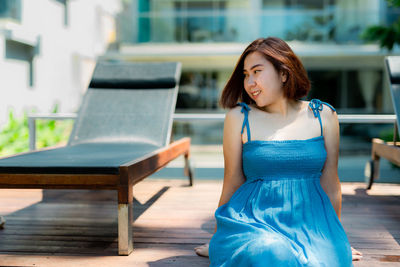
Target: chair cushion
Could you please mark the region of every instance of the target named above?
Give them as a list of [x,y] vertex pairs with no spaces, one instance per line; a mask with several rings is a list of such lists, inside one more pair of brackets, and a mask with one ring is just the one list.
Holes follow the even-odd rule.
[[151,62],[144,63],[136,62],[99,62],[96,66],[89,88],[94,89],[168,89],[173,88],[177,85],[179,81],[177,73],[178,64],[175,62],[165,62],[161,63]]
[[139,158],[160,148],[152,144],[140,143],[86,143],[47,150],[28,153],[2,159],[0,159],[0,173],[34,173],[57,174],[119,174],[119,166],[123,164]]

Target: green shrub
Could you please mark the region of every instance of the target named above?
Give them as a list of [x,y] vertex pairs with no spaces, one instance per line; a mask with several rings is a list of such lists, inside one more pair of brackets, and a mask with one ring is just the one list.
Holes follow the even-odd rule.
[[[380,132],[379,137],[386,142],[393,142],[394,129],[387,129],[389,130],[384,130]],[[399,136],[397,135],[396,141],[399,141]]]
[[[0,157],[28,151],[29,149],[29,141],[28,118],[25,112],[21,119],[15,117],[12,111],[10,111],[8,123],[0,130]],[[73,122],[72,120],[52,120],[36,119],[36,148],[38,149],[51,146],[66,144],[72,128]],[[53,109],[53,113],[57,113],[57,107]]]
[[23,118],[15,118],[13,113],[14,112],[10,111],[9,116],[9,120],[7,124],[3,128],[0,133],[0,156],[4,156],[17,153],[23,152],[29,150],[29,143],[28,126],[27,117],[25,113]]
[[[393,142],[394,133],[393,129],[389,129],[391,130],[387,130],[381,131],[381,132],[379,136],[383,141],[388,142]],[[393,162],[389,162],[392,167],[395,168],[400,168],[400,166],[396,166],[398,165],[391,163]],[[397,135],[396,142],[400,142],[398,134]]]

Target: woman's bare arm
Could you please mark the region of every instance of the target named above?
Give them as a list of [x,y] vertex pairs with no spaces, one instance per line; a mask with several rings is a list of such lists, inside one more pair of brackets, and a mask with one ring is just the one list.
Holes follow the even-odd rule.
[[[236,190],[243,184],[245,180],[242,169],[242,146],[241,129],[244,116],[240,111],[240,107],[235,107],[226,114],[224,125],[223,143],[224,163],[224,178],[222,191],[218,205],[218,208],[228,202]],[[209,247],[207,243],[203,245],[195,248],[195,252],[200,256],[208,257],[208,251]],[[214,232],[215,233],[217,229],[217,225],[216,224]]]
[[323,130],[325,143],[325,147],[327,152],[327,157],[322,173],[320,182],[322,187],[329,198],[334,208],[339,219],[341,214],[341,203],[342,199],[340,181],[338,175],[338,167],[339,145],[339,125],[337,116],[336,112],[334,112],[327,107],[321,112],[321,117],[323,126]]
[[230,110],[226,115],[224,124],[223,143],[224,165],[224,178],[222,191],[218,205],[218,208],[228,202],[236,190],[243,184],[245,180],[242,169],[242,146],[241,129],[243,121],[243,115],[240,111],[240,106]]
[[[339,219],[340,219],[342,198],[340,181],[338,176],[338,172],[339,142],[339,124],[336,112],[332,111],[328,108],[322,110],[323,111],[321,115],[323,126],[325,145],[327,153],[327,158],[322,173],[320,182],[323,189],[328,196],[332,204]],[[352,255],[353,261],[359,261],[362,257],[362,253],[358,251],[352,247]]]

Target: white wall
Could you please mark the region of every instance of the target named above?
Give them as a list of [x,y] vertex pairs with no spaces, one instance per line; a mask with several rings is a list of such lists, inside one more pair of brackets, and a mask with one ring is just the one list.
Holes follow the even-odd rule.
[[[8,117],[8,110],[13,109],[19,116],[25,111],[37,110],[39,112],[50,112],[56,103],[58,103],[60,112],[76,112],[79,106],[81,98],[90,79],[97,57],[105,52],[109,43],[115,40],[115,26],[114,15],[120,11],[120,0],[80,0],[68,1],[68,25],[64,24],[64,6],[56,0],[22,0],[22,18],[20,23],[13,23],[9,21],[0,21],[0,126],[4,124]],[[34,85],[29,87],[29,64],[25,61],[5,58],[5,41],[8,31],[35,40],[36,36],[40,38],[38,53],[34,58],[33,64],[34,68]]]

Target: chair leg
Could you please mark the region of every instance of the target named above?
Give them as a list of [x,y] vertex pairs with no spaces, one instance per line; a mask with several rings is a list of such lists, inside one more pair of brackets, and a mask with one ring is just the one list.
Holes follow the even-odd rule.
[[380,158],[377,145],[382,143],[383,141],[379,139],[373,139],[372,143],[371,160],[367,162],[364,172],[365,176],[366,188],[367,190],[371,189],[372,185],[379,177]]
[[[373,180],[372,182],[374,182],[379,179],[380,169],[380,157],[376,157],[372,160],[373,164]],[[372,184],[371,182],[371,187],[372,185]]]
[[132,228],[133,215],[132,212],[132,203],[128,203],[130,204],[118,204],[118,251],[119,255],[128,255],[133,251]]
[[192,186],[193,186],[193,167],[189,158],[189,155],[187,154],[185,154],[185,163],[184,172],[187,177],[188,175],[189,181],[189,185]]
[[0,229],[3,229],[5,224],[5,220],[1,215],[0,217]]
[[365,167],[364,172],[366,187],[367,190],[371,189],[373,183],[376,178],[376,167],[378,164],[378,169],[379,167],[379,160],[377,165],[376,162],[378,162],[374,160],[370,160],[366,163]]

